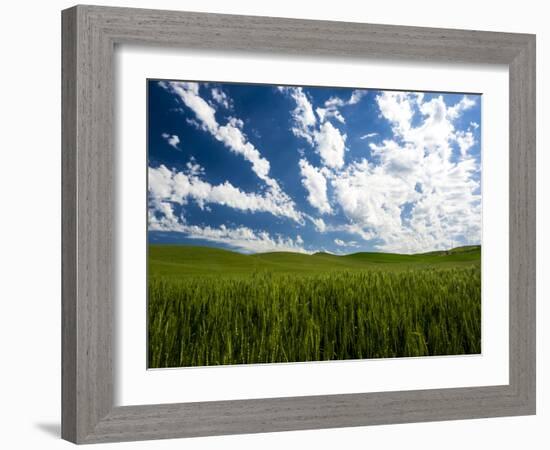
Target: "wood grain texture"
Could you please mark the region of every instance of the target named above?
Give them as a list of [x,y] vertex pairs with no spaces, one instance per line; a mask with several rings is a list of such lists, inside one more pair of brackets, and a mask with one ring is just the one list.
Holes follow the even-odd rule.
[[[381,25],[86,6],[77,6],[63,12],[62,79],[63,83],[62,194],[63,211],[62,352],[63,356],[62,437],[73,442],[87,443],[291,430],[531,414],[535,413],[535,39],[533,35]],[[113,55],[115,43],[182,47],[204,51],[264,52],[276,55],[311,55],[353,59],[377,58],[419,61],[508,64],[510,76],[510,384],[502,386],[280,398],[270,399],[114,407],[112,358],[114,295],[114,195],[113,164],[115,160],[113,113]]]
[[112,45],[108,36],[95,27],[83,8],[73,8],[65,13],[63,19],[63,78],[67,95],[63,98],[63,162],[63,223],[69,226],[63,230],[63,281],[67,288],[62,292],[63,316],[63,402],[72,406],[62,416],[62,436],[77,443],[92,433],[97,423],[111,411],[113,403],[112,358],[113,253],[112,248],[113,229],[112,114]]
[[77,354],[76,311],[77,306],[76,273],[77,262],[76,257],[76,161],[76,63],[77,59],[76,46],[76,10],[72,9],[63,14],[62,21],[62,171],[62,327],[62,436],[72,441],[76,441],[76,412],[77,408],[76,397],[76,359]]
[[517,394],[534,413],[536,401],[536,347],[535,343],[536,331],[536,317],[535,313],[536,299],[535,290],[536,278],[536,93],[535,40],[533,38],[519,53],[509,65],[510,81],[510,132],[509,140],[510,144],[509,167],[510,172],[509,191],[509,202],[510,214],[509,227],[510,265],[509,269],[510,315],[510,384],[517,389]]

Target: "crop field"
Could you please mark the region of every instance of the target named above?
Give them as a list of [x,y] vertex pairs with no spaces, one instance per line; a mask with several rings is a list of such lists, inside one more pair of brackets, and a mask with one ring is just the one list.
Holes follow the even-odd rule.
[[214,248],[185,246],[149,245],[148,308],[148,364],[150,368],[336,360],[446,355],[476,354],[481,352],[481,289],[480,246],[462,247],[448,251],[413,255],[366,253],[338,256],[321,253],[309,255],[282,252],[247,255]]

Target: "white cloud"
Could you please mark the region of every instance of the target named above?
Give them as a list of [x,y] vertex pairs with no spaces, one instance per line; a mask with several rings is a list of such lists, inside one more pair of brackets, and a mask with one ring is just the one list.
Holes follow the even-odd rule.
[[203,239],[214,242],[225,244],[243,251],[256,253],[280,251],[288,252],[309,253],[302,246],[303,242],[299,235],[294,241],[291,237],[273,236],[265,231],[256,232],[247,227],[243,227],[229,228],[223,225],[218,228],[214,228],[209,226],[201,227],[194,225],[190,226],[184,225],[183,232],[187,234],[187,237],[194,239]]
[[309,164],[306,159],[301,159],[299,163],[300,169],[300,173],[302,177],[302,184],[308,192],[308,202],[322,214],[331,213],[332,211],[327,196],[327,182],[322,172],[318,169]]
[[173,231],[179,228],[179,227],[186,222],[184,217],[177,217],[174,213],[172,204],[169,202],[155,201],[154,206],[150,205],[148,212],[148,230],[153,231]]
[[291,129],[295,136],[306,139],[311,144],[313,144],[313,130],[316,124],[316,118],[311,104],[305,93],[301,87],[278,87],[279,91],[287,93],[291,96],[296,103],[296,107],[292,112],[292,116],[294,125]]
[[454,119],[458,118],[462,113],[462,112],[467,110],[475,106],[476,102],[472,99],[465,95],[464,95],[462,99],[456,104],[448,109],[447,112],[449,118]]
[[261,195],[242,192],[227,181],[219,185],[212,185],[200,179],[199,175],[204,173],[204,169],[191,160],[187,165],[187,172],[177,172],[162,165],[157,168],[149,168],[149,194],[148,229],[152,231],[177,232],[185,234],[187,238],[204,240],[224,244],[244,252],[265,252],[278,251],[310,253],[303,248],[304,241],[299,234],[295,239],[278,235],[271,236],[267,231],[255,231],[247,227],[241,226],[232,228],[224,225],[217,227],[193,225],[188,224],[183,215],[178,217],[174,212],[175,204],[184,205],[190,200],[194,200],[201,208],[207,208],[207,204],[214,203],[249,212],[267,212],[277,216],[287,217],[300,222],[302,217],[297,214],[292,205],[285,203],[279,203],[281,199],[273,196],[271,192]]
[[315,110],[321,122],[324,122],[325,120],[326,110],[327,112],[326,108],[317,107]]
[[293,123],[292,132],[298,137],[306,139],[315,149],[320,156],[324,165],[333,169],[340,169],[344,164],[344,158],[346,135],[342,133],[330,123],[326,120],[332,116],[343,123],[344,121],[335,106],[347,103],[337,97],[333,97],[325,102],[325,108],[317,108],[316,112],[320,120],[318,127],[312,105],[304,92],[301,88],[279,87],[279,91],[289,93],[296,103],[296,108],[292,111]]
[[359,139],[363,140],[371,138],[376,136],[379,134],[376,132],[373,132],[365,134],[359,137],[361,138]]
[[376,99],[381,115],[391,123],[395,132],[402,135],[410,129],[411,122],[413,115],[413,109],[410,97],[407,93],[400,92],[384,91],[382,94],[378,95]]
[[258,177],[274,190],[281,191],[277,181],[269,176],[270,166],[269,161],[261,156],[260,152],[256,149],[254,145],[248,141],[242,130],[243,123],[240,119],[232,118],[223,126],[218,123],[215,117],[215,109],[199,95],[199,87],[198,83],[179,82],[160,82],[159,84],[164,88],[173,93],[190,109],[194,112],[199,122],[202,129],[209,132],[213,137],[224,144],[232,152],[241,156],[252,164],[252,169]]
[[356,89],[352,91],[349,99],[346,101],[339,97],[334,96],[329,98],[325,103],[325,107],[329,108],[336,107],[342,107],[350,105],[354,105],[358,103],[368,92],[367,90],[363,89]]
[[[401,206],[407,202],[416,200],[413,176],[408,180],[390,173],[385,170],[370,164],[365,160],[360,163],[351,165],[341,176],[333,180],[335,196],[344,213],[351,223],[357,224],[362,231],[366,232],[368,237],[377,237],[386,240],[402,229],[401,212]],[[408,241],[401,244],[408,245]]]
[[[242,129],[244,124],[241,119],[231,116],[225,125],[220,125],[216,120],[214,108],[199,96],[199,87],[198,83],[174,82],[161,82],[160,85],[177,96],[184,104],[194,112],[200,126],[204,130],[208,132],[217,140],[221,142],[232,152],[243,157],[247,161],[251,163],[253,172],[268,186],[268,192],[262,196],[256,195],[257,201],[252,204],[261,203],[263,207],[276,215],[286,216],[303,224],[302,214],[296,210],[295,204],[292,200],[282,189],[277,181],[269,175],[270,171],[270,162],[261,155],[259,151],[247,138]],[[251,208],[250,202],[243,202],[247,208]],[[230,102],[230,98],[226,97],[226,101]],[[230,190],[226,185],[225,190]]]
[[340,239],[334,239],[334,243],[339,246],[344,247],[357,247],[358,245],[359,244],[355,241],[344,241]]
[[345,124],[345,119],[337,108],[333,107],[329,107],[325,108],[317,107],[315,111],[319,117],[321,123],[331,118],[336,119],[339,123]]
[[196,129],[199,130],[202,128],[200,124],[197,120],[188,118],[186,118],[186,123],[192,126]]
[[358,89],[353,91],[349,100],[347,104],[352,105],[356,104],[367,94],[367,90],[362,89],[358,91]]
[[[356,161],[348,165],[331,180],[336,201],[349,221],[346,231],[356,234],[367,240],[376,239],[375,244],[379,250],[410,253],[449,248],[466,243],[476,243],[480,241],[481,219],[481,198],[479,192],[479,182],[473,176],[479,167],[475,160],[467,152],[475,143],[471,132],[455,129],[454,121],[467,109],[473,106],[474,100],[464,97],[457,105],[447,106],[441,96],[425,101],[423,95],[392,92],[384,92],[376,98],[382,116],[391,123],[394,133],[394,137],[379,144],[370,144],[373,160]],[[460,149],[460,157],[453,163],[451,142],[456,142]],[[420,114],[421,118],[418,126],[413,126],[412,121],[414,114]]]
[[235,249],[248,253],[277,252],[286,252],[311,253],[303,248],[303,240],[299,234],[295,239],[278,235],[274,236],[265,231],[255,231],[247,227],[242,226],[231,228],[224,225],[218,227],[191,225],[186,224],[183,220],[176,224],[162,223],[155,222],[148,228],[158,231],[171,231],[183,233],[188,238],[208,241],[227,245]]
[[316,151],[318,152],[323,162],[327,167],[337,169],[341,168],[344,164],[345,143],[346,135],[342,133],[329,122],[324,122],[315,134]]
[[[327,226],[322,218],[314,218],[297,211],[295,204],[270,175],[270,165],[246,136],[242,120],[231,116],[223,126],[217,122],[214,107],[200,97],[197,83],[176,83],[176,87],[165,83],[165,88],[176,94],[178,99],[195,113],[194,125],[208,132],[232,152],[243,157],[267,187],[262,193],[247,193],[227,182],[214,186],[204,180],[204,170],[192,160],[184,172],[177,172],[162,166],[150,172],[150,226],[182,232],[194,237],[222,243],[247,251],[268,251],[274,248],[301,248],[303,241],[299,235],[293,240],[251,230],[245,227],[221,228],[191,226],[174,214],[174,205],[192,201],[206,210],[209,204],[218,204],[249,212],[265,212],[303,224],[305,219],[310,220],[318,232],[342,231],[372,242],[378,250],[405,253],[413,253],[447,248],[480,241],[481,225],[481,199],[477,175],[479,164],[469,151],[477,144],[473,132],[479,125],[473,121],[467,129],[457,129],[458,118],[475,105],[476,99],[466,96],[454,105],[446,104],[444,97],[402,92],[383,92],[375,98],[381,116],[392,126],[392,138],[369,143],[372,159],[346,161],[346,136],[333,124],[346,122],[339,109],[359,102],[365,91],[354,91],[348,100],[333,97],[314,110],[311,100],[302,88],[279,88],[290,96],[296,104],[292,112],[292,132],[309,143],[320,157],[321,167],[314,167],[305,158],[302,151],[299,166],[302,184],[307,191],[307,201],[322,215],[342,211],[347,223]],[[374,132],[362,135],[359,139],[367,139],[378,135]],[[338,239],[334,243],[342,247],[351,243]],[[333,204],[329,203],[328,187]]]
[[[388,92],[378,95],[376,99],[382,115],[392,124],[395,136],[393,140],[400,139],[407,143],[432,151],[437,150],[445,160],[453,152],[449,142],[456,140],[454,122],[462,113],[475,105],[475,100],[465,96],[455,105],[447,106],[442,96],[435,97],[428,101],[424,101],[424,95],[401,92]],[[423,120],[418,127],[412,127],[412,119],[415,112],[416,108]]]
[[315,110],[321,122],[325,121],[332,118],[345,125],[345,119],[338,108],[356,104],[367,94],[367,90],[354,90],[348,101],[344,100],[339,97],[332,97],[325,101],[324,108],[318,106]]
[[178,150],[179,150],[180,138],[176,135],[171,135],[167,133],[163,133],[162,136],[167,142],[169,145]]
[[338,227],[334,227],[334,231],[344,231],[348,233],[355,234],[362,238],[365,241],[369,241],[376,238],[376,234],[372,231],[368,231],[361,227],[361,225],[353,223],[347,223],[349,224],[342,225]]
[[423,147],[429,151],[438,151],[443,159],[447,159],[451,153],[451,148],[449,143],[454,131],[453,119],[449,114],[447,107],[441,95],[419,105],[420,112],[423,116],[424,122],[418,127],[409,129],[407,133],[402,136],[404,140],[412,143],[418,147]]
[[252,169],[260,179],[264,180],[269,185],[273,187],[277,186],[277,182],[273,179],[269,177],[270,165],[269,161],[261,156],[259,151],[248,141],[236,121],[229,121],[226,125],[218,127],[214,137],[229,147],[233,152],[241,155],[252,164]]
[[424,156],[422,147],[409,144],[401,146],[393,140],[384,140],[381,144],[369,143],[372,155],[378,157],[379,165],[378,167],[382,169],[385,174],[403,176],[415,173],[421,163]]
[[199,95],[199,87],[198,83],[190,82],[159,82],[160,86],[177,95],[180,100],[189,108],[194,112],[203,129],[215,134],[218,127],[218,124],[215,117],[215,109],[205,100]]
[[329,99],[325,101],[324,105],[326,108],[330,108],[341,107],[346,105],[345,101],[339,97],[334,96],[329,98]]
[[316,229],[318,232],[323,233],[327,230],[327,226],[322,218],[315,218],[309,217],[309,218],[314,225]]
[[455,139],[459,147],[462,157],[466,156],[467,151],[475,144],[475,140],[472,132],[468,131],[457,131],[455,134]]
[[205,174],[204,168],[201,167],[196,161],[194,157],[191,157],[190,161],[186,163],[187,170],[187,174],[191,176],[200,176]]
[[225,92],[221,91],[223,90],[219,88],[213,88],[211,91],[212,98],[219,104],[224,107],[224,108],[229,109],[232,107],[232,103],[230,99]]
[[295,208],[294,202],[289,198],[269,190],[263,194],[250,193],[244,192],[227,181],[221,184],[213,185],[200,178],[204,171],[200,166],[194,163],[188,163],[186,172],[178,172],[167,168],[163,165],[156,168],[149,168],[148,172],[149,186],[149,195],[153,212],[160,216],[165,216],[166,210],[158,206],[173,203],[185,206],[192,199],[200,208],[205,209],[207,204],[216,204],[247,212],[266,212],[278,217],[285,217],[299,223],[303,223],[302,215]]

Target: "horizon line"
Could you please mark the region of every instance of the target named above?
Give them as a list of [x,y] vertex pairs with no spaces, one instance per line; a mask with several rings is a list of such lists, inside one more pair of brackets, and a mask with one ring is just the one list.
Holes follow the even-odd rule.
[[349,253],[343,253],[339,254],[324,250],[320,250],[309,253],[305,252],[285,250],[275,250],[260,252],[242,252],[236,249],[230,249],[222,247],[205,245],[191,245],[184,243],[155,243],[147,242],[147,246],[168,246],[189,247],[215,249],[246,256],[278,253],[293,254],[308,256],[314,256],[320,254],[324,254],[332,256],[348,256],[360,254],[370,254],[393,255],[407,256],[424,255],[439,252],[448,252],[462,248],[475,247],[479,247],[481,250],[482,244],[474,244],[462,245],[445,249],[438,249],[415,253],[405,253],[376,251],[360,251]]

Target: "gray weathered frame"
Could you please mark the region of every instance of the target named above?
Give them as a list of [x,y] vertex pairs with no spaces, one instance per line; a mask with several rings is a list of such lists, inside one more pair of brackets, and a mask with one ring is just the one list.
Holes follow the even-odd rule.
[[[535,35],[350,23],[88,6],[76,6],[62,12],[62,234],[62,437],[76,443],[87,443],[323,428],[535,414]],[[498,386],[227,401],[114,407],[112,356],[114,283],[113,241],[114,223],[113,64],[114,45],[125,43],[278,54],[320,55],[325,57],[384,58],[424,61],[505,64],[509,67],[510,217],[510,297],[509,384]]]

